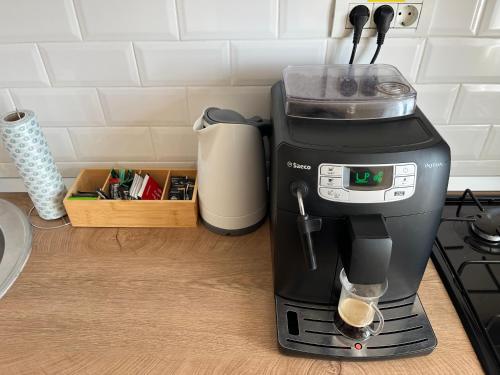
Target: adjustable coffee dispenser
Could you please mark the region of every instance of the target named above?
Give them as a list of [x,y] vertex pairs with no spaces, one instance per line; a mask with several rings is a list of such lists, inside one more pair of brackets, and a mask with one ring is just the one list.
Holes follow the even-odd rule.
[[[388,65],[332,65],[288,67],[283,71],[283,79],[272,87],[273,135],[271,141],[271,231],[278,339],[280,348],[287,351],[345,358],[384,358],[430,353],[438,343],[417,294],[439,224],[446,193],[450,166],[450,148],[416,105],[416,92],[395,67]],[[341,335],[334,324],[341,288],[339,279],[342,268],[350,283],[361,285],[386,282],[387,288],[377,303],[385,324],[380,334],[363,340],[350,339]],[[379,323],[375,316],[373,324]]]

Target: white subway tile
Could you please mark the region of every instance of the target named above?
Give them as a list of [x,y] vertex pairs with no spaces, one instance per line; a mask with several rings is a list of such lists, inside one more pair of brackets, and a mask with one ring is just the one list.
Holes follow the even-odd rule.
[[5,149],[2,142],[0,137],[0,163],[5,163],[10,162],[12,161],[9,155]]
[[188,114],[185,88],[102,88],[98,90],[99,92],[104,112],[108,124],[115,125],[146,125],[150,126],[165,125],[183,125],[188,124]]
[[30,109],[34,111],[42,126],[79,126],[83,125],[88,126],[105,124],[104,118],[96,90],[91,88],[50,88],[46,89],[16,89],[10,90],[16,106],[20,109]]
[[43,57],[52,83],[56,86],[134,86],[139,85],[139,79],[132,46],[130,42],[86,42],[84,43],[47,43],[38,45]]
[[[19,177],[17,178],[13,178],[0,180],[0,191],[5,192],[27,192],[26,188],[22,180],[15,170],[15,167],[12,165],[13,170],[16,175],[6,177]],[[73,178],[63,178],[63,182],[68,189],[74,183],[75,179]],[[7,169],[9,169],[10,164],[0,164],[0,177],[3,177],[3,172],[4,166],[7,166]]]
[[210,1],[202,0],[185,0],[177,2],[179,15],[179,23],[181,34],[181,39],[247,39],[270,38],[276,37],[277,25],[278,0],[254,0],[250,1],[242,0],[214,0]]
[[460,89],[452,118],[453,123],[469,124],[482,123],[500,123],[500,85],[462,85]]
[[175,0],[108,0],[104,1],[98,0],[75,0],[75,4],[79,17],[83,35],[85,39],[98,40],[130,40],[137,39],[141,40],[154,39],[178,39]]
[[[0,89],[0,116],[4,117],[3,116],[9,112],[14,111],[14,105],[12,100],[7,89]],[[5,150],[1,138],[1,131],[0,133],[0,163],[10,162],[11,160],[8,153]]]
[[55,161],[75,161],[76,157],[71,140],[68,133],[67,129],[63,128],[43,128],[43,132],[47,140],[50,149]]
[[[398,68],[401,73],[411,82],[415,81],[419,65],[423,52],[425,43],[425,39],[421,38],[386,38],[376,62],[380,64],[391,64]],[[329,42],[328,55],[327,59],[329,63],[340,64],[347,64],[350,58],[352,46],[352,38],[342,38],[340,39],[331,39]],[[358,46],[355,61],[356,63],[365,64],[369,63],[376,49],[376,42],[375,38],[362,38]]]
[[142,83],[146,86],[163,85],[219,85],[228,84],[230,80],[229,49],[229,41],[184,41],[182,42],[149,42],[135,43],[135,50]]
[[195,133],[191,127],[164,127],[160,128],[151,128],[152,136],[157,158],[157,160],[164,161],[192,161],[196,160],[197,150],[197,138]]
[[329,23],[331,16],[332,0],[316,0],[312,1],[296,0],[280,0],[280,37],[285,38],[303,38],[328,37]]
[[45,87],[50,85],[40,54],[37,48],[34,44],[6,44],[0,46],[0,87]]
[[[8,113],[14,110],[14,104],[9,93],[7,89],[0,89],[0,116],[3,117]],[[1,138],[1,131],[0,133],[0,163],[9,162],[11,161],[9,155],[5,150]]]
[[261,86],[263,87],[234,87],[200,88],[188,88],[188,101],[191,124],[198,118],[199,118],[204,110],[209,107],[216,107],[234,110],[241,113],[243,116],[250,117],[257,115],[268,119],[270,115],[270,87]]
[[500,1],[496,0],[486,0],[486,4],[484,8],[482,19],[480,27],[479,35],[490,36],[500,36]]
[[459,82],[470,83],[476,82],[491,83],[500,82],[499,68],[500,64],[500,39],[476,38],[429,38],[422,62],[418,80],[424,83],[453,82]]
[[0,116],[8,112],[10,112],[14,110],[14,104],[8,91],[8,90],[4,89],[0,89]]
[[[109,162],[82,162],[79,161],[75,162],[56,162],[58,169],[63,177],[64,178],[73,178],[78,176],[82,169],[110,169],[114,167],[116,163],[108,161]],[[132,166],[125,165],[124,168],[132,168]]]
[[[482,159],[500,159],[500,125],[496,125],[498,126],[493,126],[490,133],[484,150],[481,156]],[[500,175],[500,170],[499,173]]]
[[459,161],[452,161],[451,166],[451,176],[479,176],[477,177],[486,176],[500,176],[500,160],[493,160],[463,161],[457,160]]
[[143,127],[111,127],[107,128],[103,127],[89,128],[78,127],[69,129],[70,134],[79,160],[82,161],[150,161],[154,160],[154,155],[149,128]]
[[73,4],[71,0],[45,0],[42,5],[39,0],[12,0],[10,1],[2,1],[0,8],[0,41],[5,42],[23,42],[46,41],[62,41],[77,40],[81,39]]
[[[20,178],[20,176],[14,164],[9,162],[11,160],[7,160],[8,162],[6,163],[0,163],[0,192],[4,192],[5,191],[4,187],[6,184],[2,182],[1,178],[5,177],[10,178]],[[10,190],[13,191],[17,191],[15,190]]]
[[480,18],[485,1],[486,0],[462,0],[458,1],[454,0],[437,0],[435,4],[434,10],[432,15],[432,19],[429,31],[430,35],[457,35],[472,36],[476,34]]
[[419,107],[432,123],[437,124],[444,124],[448,123],[459,88],[458,84],[453,85],[451,84],[442,84],[434,85],[430,84],[428,85],[413,85],[417,92],[417,104]]
[[489,125],[473,125],[469,126],[461,125],[450,125],[446,126],[438,126],[436,127],[438,131],[450,146],[452,160],[457,160],[478,159],[487,138],[490,127]]
[[242,85],[249,85],[272,84],[281,78],[283,69],[289,65],[324,64],[326,49],[326,39],[324,40],[288,40],[266,41],[239,41],[231,42],[232,70],[233,84]]

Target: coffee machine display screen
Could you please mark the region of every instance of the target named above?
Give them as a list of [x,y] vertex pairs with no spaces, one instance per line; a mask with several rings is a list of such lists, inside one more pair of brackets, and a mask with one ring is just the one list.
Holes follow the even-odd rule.
[[349,174],[349,184],[347,187],[352,190],[383,190],[391,187],[393,180],[393,166],[358,166],[354,167],[347,167]]

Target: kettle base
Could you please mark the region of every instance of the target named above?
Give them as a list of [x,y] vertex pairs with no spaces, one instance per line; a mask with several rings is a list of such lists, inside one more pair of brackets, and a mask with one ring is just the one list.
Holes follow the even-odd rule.
[[382,333],[378,336],[373,336],[362,342],[346,338],[337,331],[333,322],[336,307],[332,306],[306,303],[301,303],[289,300],[276,295],[276,307],[278,338],[280,349],[288,354],[305,355],[311,355],[340,358],[346,360],[363,360],[386,359],[408,356],[413,356],[429,354],[438,344],[432,328],[418,296],[413,296],[409,298],[395,302],[378,304],[385,318],[385,323]]
[[266,214],[263,218],[256,223],[250,226],[244,228],[236,229],[229,229],[217,227],[210,224],[201,218],[200,217],[201,221],[206,228],[212,232],[220,235],[229,236],[238,236],[248,234],[256,230],[265,222],[267,216]]

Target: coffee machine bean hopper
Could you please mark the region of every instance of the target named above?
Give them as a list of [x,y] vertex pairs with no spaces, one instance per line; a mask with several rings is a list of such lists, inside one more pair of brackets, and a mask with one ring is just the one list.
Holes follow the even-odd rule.
[[[318,355],[349,359],[375,359],[426,354],[431,352],[438,343],[417,293],[436,235],[446,194],[450,164],[450,150],[446,143],[416,105],[416,92],[395,67],[388,65],[331,65],[290,67],[284,70],[283,79],[272,87],[272,108],[273,130],[271,141],[271,232],[278,343],[280,348],[289,353]],[[378,304],[385,322],[382,333],[363,342],[347,339],[336,330],[333,321],[339,298],[340,287],[339,274],[344,267],[348,278],[363,284],[387,280],[388,288]]]

